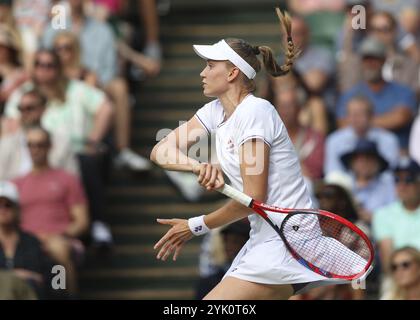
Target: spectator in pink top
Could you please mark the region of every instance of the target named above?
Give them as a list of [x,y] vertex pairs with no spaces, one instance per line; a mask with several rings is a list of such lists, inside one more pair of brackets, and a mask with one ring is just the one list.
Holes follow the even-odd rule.
[[35,127],[27,130],[27,142],[33,165],[32,172],[14,181],[18,188],[21,201],[21,226],[24,231],[35,234],[42,243],[47,251],[54,260],[65,267],[66,271],[68,293],[72,295],[77,294],[77,280],[75,266],[72,256],[73,250],[82,245],[78,239],[88,230],[88,219],[85,196],[80,181],[74,176],[63,170],[51,168],[48,162],[48,154],[51,147],[51,141],[48,132],[40,127]]

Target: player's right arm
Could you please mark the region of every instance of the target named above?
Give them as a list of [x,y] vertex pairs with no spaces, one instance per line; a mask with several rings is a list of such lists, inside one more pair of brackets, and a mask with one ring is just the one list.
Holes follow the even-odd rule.
[[188,149],[195,143],[197,139],[207,134],[207,133],[197,119],[193,116],[189,121],[184,123],[180,126],[172,131],[155,145],[151,153],[150,158],[154,163],[166,170],[180,171],[193,172],[194,167],[200,164],[198,160],[188,157]]
[[214,188],[218,188],[222,187],[224,182],[223,174],[219,166],[214,164],[202,163],[195,159],[188,156],[188,149],[204,136],[207,136],[207,132],[199,122],[195,116],[189,120],[171,132],[154,147],[150,155],[150,159],[165,170],[192,172],[198,176],[198,182],[209,190]]

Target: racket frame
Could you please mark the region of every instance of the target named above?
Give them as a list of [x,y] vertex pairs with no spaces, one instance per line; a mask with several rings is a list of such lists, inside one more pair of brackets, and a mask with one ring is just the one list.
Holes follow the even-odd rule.
[[[234,200],[250,208],[264,219],[278,234],[283,241],[286,247],[291,254],[300,264],[314,272],[328,278],[333,278],[347,280],[351,281],[359,278],[365,274],[370,269],[374,259],[374,249],[372,243],[363,231],[355,225],[346,219],[338,215],[328,211],[315,209],[296,209],[282,208],[266,204],[256,200],[226,184],[218,191]],[[348,276],[338,275],[321,269],[311,263],[303,258],[293,249],[285,238],[282,230],[283,222],[280,227],[272,221],[264,210],[285,214],[300,214],[305,213],[328,217],[337,221],[356,233],[364,240],[367,245],[370,252],[370,257],[363,270],[356,274]]]

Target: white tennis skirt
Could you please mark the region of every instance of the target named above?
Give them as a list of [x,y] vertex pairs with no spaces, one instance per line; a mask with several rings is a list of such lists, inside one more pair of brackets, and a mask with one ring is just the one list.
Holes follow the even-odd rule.
[[[250,240],[245,244],[236,257],[224,277],[229,276],[252,282],[266,284],[299,284],[308,283],[300,288],[295,294],[299,294],[316,287],[327,285],[350,283],[350,281],[339,279],[331,279],[318,274],[301,265],[290,253],[287,249],[283,241],[278,237],[267,240],[263,242],[252,245]],[[370,270],[362,277],[366,277]]]

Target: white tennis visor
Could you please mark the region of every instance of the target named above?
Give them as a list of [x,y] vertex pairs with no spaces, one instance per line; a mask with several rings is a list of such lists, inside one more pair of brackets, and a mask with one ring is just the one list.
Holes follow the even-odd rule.
[[212,45],[193,45],[194,50],[202,59],[208,60],[223,61],[228,60],[241,70],[249,79],[254,79],[256,75],[256,72],[252,66],[250,65],[238,54],[227,44],[225,40],[222,40]]

